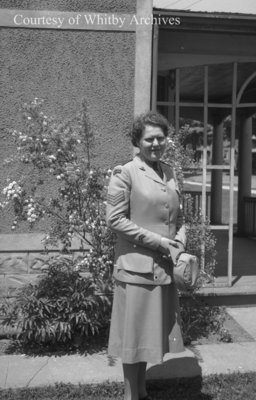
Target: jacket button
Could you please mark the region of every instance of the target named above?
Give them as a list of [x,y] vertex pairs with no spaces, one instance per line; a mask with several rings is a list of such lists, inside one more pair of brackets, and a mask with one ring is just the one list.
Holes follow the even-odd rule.
[[166,189],[164,188],[160,189],[164,192],[166,192]]
[[169,221],[165,221],[165,225],[169,225]]
[[134,243],[133,248],[136,248],[138,246],[135,244]]
[[167,202],[165,205],[166,208],[169,208],[169,206]]
[[154,280],[157,280],[158,278],[158,276],[156,274],[154,277]]

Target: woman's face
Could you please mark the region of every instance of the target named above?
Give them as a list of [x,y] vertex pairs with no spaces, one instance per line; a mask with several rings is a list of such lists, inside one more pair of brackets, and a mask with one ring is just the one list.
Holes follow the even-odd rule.
[[162,129],[156,126],[146,125],[141,137],[138,143],[138,146],[140,150],[140,154],[145,161],[154,162],[159,161],[163,154],[165,150],[166,146],[166,138]]

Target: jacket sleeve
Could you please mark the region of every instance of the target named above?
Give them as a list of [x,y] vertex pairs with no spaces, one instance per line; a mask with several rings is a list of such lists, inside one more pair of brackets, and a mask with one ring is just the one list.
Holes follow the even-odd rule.
[[161,241],[161,235],[155,233],[141,227],[131,221],[129,217],[130,203],[131,179],[129,172],[124,166],[117,166],[113,170],[108,189],[106,218],[107,224],[111,229],[111,230],[120,235],[125,237],[127,240],[139,245],[150,248],[154,250],[158,249]]

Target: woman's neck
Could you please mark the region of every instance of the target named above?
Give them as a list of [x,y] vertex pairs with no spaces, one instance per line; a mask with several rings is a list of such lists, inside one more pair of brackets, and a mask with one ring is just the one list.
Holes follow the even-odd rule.
[[144,162],[156,172],[159,176],[160,177],[163,179],[163,172],[161,167],[160,160],[156,161],[152,161],[144,158],[144,157],[140,155],[142,154],[138,154],[138,155],[141,159]]
[[136,155],[139,156],[141,160],[147,164],[149,166],[154,169],[155,169],[159,168],[160,164],[160,160],[156,161],[152,161],[145,158],[139,153]]

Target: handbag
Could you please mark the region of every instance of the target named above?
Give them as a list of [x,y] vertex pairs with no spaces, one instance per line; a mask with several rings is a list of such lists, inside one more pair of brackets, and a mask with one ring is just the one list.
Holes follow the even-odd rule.
[[173,268],[173,277],[178,289],[182,291],[188,291],[195,287],[199,276],[199,265],[198,258],[195,256],[185,252],[181,252],[177,257],[177,261]]

